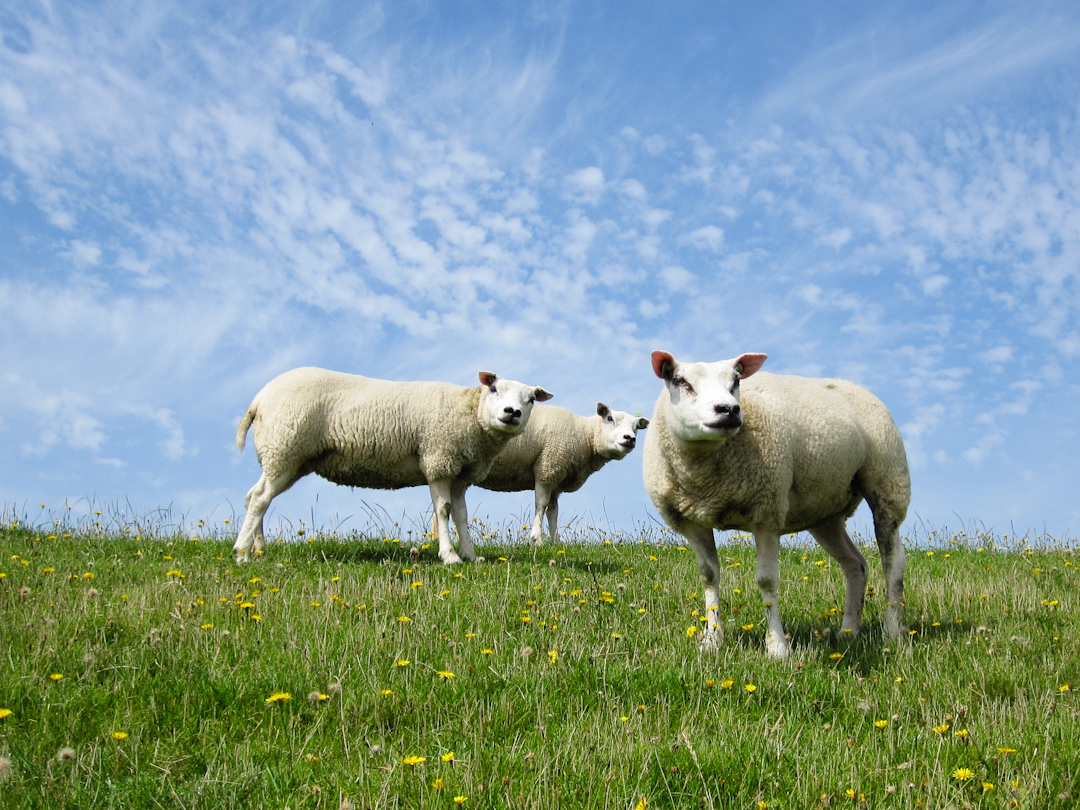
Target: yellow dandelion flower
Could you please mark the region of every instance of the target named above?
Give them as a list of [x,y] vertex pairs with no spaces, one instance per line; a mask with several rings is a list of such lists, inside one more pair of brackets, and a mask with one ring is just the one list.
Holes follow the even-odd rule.
[[754,629],[755,625],[753,624],[746,624],[741,626],[744,631],[750,631]]
[[436,673],[441,679],[448,680],[456,677],[454,672],[449,671],[437,671]]
[[453,800],[456,805],[460,806],[466,803],[469,797],[463,795],[459,795],[455,796]]
[[549,661],[553,664],[557,661],[558,655],[558,648],[554,648],[548,652]]
[[452,762],[456,761],[456,757],[453,751],[450,751],[441,755],[440,759],[444,762],[452,763]]
[[633,810],[647,810],[648,804],[646,796],[642,796],[635,806]]
[[686,633],[687,637],[693,638],[697,632],[697,626],[691,626],[687,628]]
[[317,608],[321,606],[321,603],[316,601],[312,601],[311,603],[310,601],[310,606],[314,608]]
[[408,659],[398,659],[394,662],[393,666],[397,668],[402,668],[408,666],[410,662]]
[[494,651],[490,648],[486,648],[481,650],[481,654],[484,655],[493,655]]
[[705,684],[706,688],[713,688],[715,685],[715,681],[712,679],[706,679]]
[[402,622],[410,622],[413,620],[408,616],[402,615],[404,616],[401,616],[397,617],[397,621]]
[[1059,687],[1059,692],[1065,693],[1071,691],[1071,686],[1067,683]]
[[394,694],[393,690],[389,689],[383,689],[380,691],[380,695],[385,696],[390,696]]
[[413,589],[417,589],[423,587],[424,582],[417,581],[410,584]]
[[995,788],[994,784],[990,782],[984,781],[981,784],[982,791],[985,793],[988,792],[993,791]]
[[955,737],[962,739],[967,739],[970,735],[970,731],[967,729],[960,729],[955,732]]
[[730,678],[727,678],[720,683],[720,686],[722,689],[729,690],[734,686],[734,680]]
[[51,673],[49,676],[50,679],[55,682],[58,682],[64,678],[64,675],[60,673]]
[[1007,754],[1016,753],[1018,750],[1006,747],[1000,747],[997,749],[1000,754]]
[[411,767],[416,765],[421,764],[427,761],[426,757],[418,756],[414,755],[410,755],[401,760],[402,763]]
[[885,729],[888,725],[888,721],[883,719],[879,719],[874,721],[874,726],[879,729]]
[[122,741],[128,737],[128,733],[121,731],[115,731],[111,733],[111,737],[117,741]]
[[5,708],[0,708],[0,721],[4,720],[13,714],[12,710]]
[[[184,578],[184,574],[182,574],[179,570],[173,569],[166,572],[166,576],[174,577],[179,578]],[[83,577],[86,578],[86,575]]]
[[255,607],[254,602],[246,601],[239,604],[240,609],[250,609]]
[[432,787],[437,790],[441,790],[445,787],[445,783],[443,779],[439,778],[432,783]]
[[839,661],[844,657],[843,653],[835,652],[829,655],[831,660],[835,661]]
[[752,693],[757,690],[757,686],[754,684],[747,684],[744,688],[748,693]]
[[268,704],[277,704],[286,702],[291,699],[291,694],[286,692],[279,692],[274,693],[264,701]]
[[967,781],[974,777],[974,773],[971,769],[965,768],[958,768],[950,775],[955,779],[959,781]]

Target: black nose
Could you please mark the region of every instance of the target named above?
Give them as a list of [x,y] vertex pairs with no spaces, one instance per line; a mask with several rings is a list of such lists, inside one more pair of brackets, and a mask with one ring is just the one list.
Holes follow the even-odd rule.
[[516,417],[521,416],[521,411],[513,408],[512,406],[506,406],[504,409],[504,413]]
[[636,443],[636,437],[630,434],[624,434],[624,441],[631,445]]
[[714,410],[717,415],[724,416],[737,416],[740,412],[740,406],[737,404],[718,404],[714,405]]

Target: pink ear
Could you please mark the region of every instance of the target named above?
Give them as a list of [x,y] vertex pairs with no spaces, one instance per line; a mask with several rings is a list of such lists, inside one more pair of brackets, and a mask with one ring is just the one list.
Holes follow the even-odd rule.
[[672,355],[667,352],[657,350],[652,352],[651,357],[652,367],[656,376],[666,381],[670,381],[672,377],[676,362]]
[[481,371],[479,374],[479,379],[482,384],[489,387],[495,384],[497,380],[497,375],[491,372],[485,371]]
[[536,387],[534,395],[537,402],[543,402],[552,399],[554,395],[551,393],[540,387]]
[[596,411],[598,415],[602,417],[606,417],[610,413],[610,409],[603,402],[598,402]]
[[750,376],[760,369],[767,358],[767,354],[759,353],[746,353],[737,358],[734,363],[737,367],[741,365],[740,373],[740,377],[744,379]]

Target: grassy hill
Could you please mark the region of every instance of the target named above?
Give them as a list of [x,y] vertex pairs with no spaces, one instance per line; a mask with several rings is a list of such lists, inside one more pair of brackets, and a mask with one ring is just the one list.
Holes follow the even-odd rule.
[[899,643],[881,638],[881,574],[873,548],[866,549],[872,577],[862,636],[838,639],[844,587],[841,572],[817,546],[792,543],[782,551],[781,615],[797,649],[790,661],[765,658],[752,543],[743,537],[721,545],[724,642],[717,653],[699,653],[696,640],[703,604],[694,555],[666,530],[621,538],[584,530],[564,544],[533,547],[479,523],[481,563],[445,568],[425,541],[409,536],[312,538],[270,545],[265,556],[246,566],[233,563],[228,540],[211,536],[117,536],[96,524],[31,526],[12,519],[0,532],[0,777],[0,807],[187,808],[557,808],[1074,807],[1080,799],[1080,655],[1077,563],[1071,548],[982,535],[909,540],[906,622],[911,634]]

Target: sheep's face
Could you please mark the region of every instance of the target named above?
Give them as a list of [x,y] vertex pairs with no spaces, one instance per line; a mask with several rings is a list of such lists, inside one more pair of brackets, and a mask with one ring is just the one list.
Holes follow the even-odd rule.
[[523,432],[535,403],[551,399],[553,395],[541,387],[528,386],[516,381],[500,378],[490,372],[480,372],[479,378],[482,384],[487,387],[487,396],[483,398],[481,406],[481,419],[484,425],[490,429],[513,434]]
[[739,382],[759,370],[767,357],[763,354],[745,354],[733,359],[709,363],[679,363],[668,352],[654,351],[652,355],[652,365],[657,376],[664,380],[669,397],[670,407],[667,412],[669,429],[675,437],[685,442],[722,441],[738,431],[743,421],[740,405]]
[[622,411],[612,411],[603,403],[597,403],[597,414],[601,421],[600,441],[601,445],[599,452],[603,457],[611,459],[621,459],[635,448],[638,430],[647,427],[648,419]]

